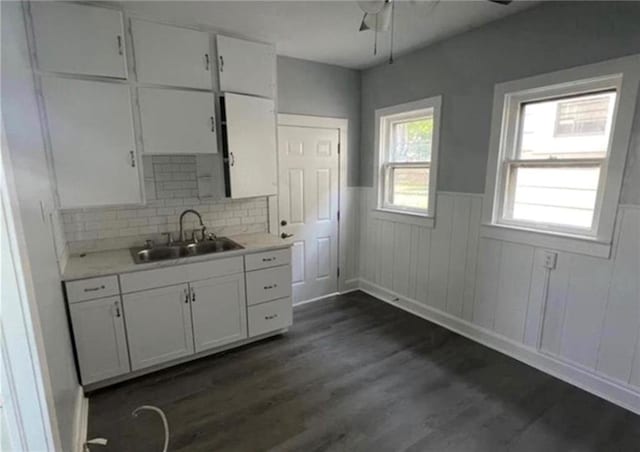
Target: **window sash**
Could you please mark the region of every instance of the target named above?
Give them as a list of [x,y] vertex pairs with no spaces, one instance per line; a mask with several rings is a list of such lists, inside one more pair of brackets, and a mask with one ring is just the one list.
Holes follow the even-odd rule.
[[[430,208],[423,209],[395,204],[393,202],[393,193],[394,181],[393,179],[394,169],[398,168],[417,169],[431,169],[431,165],[430,162],[384,162],[381,169],[382,173],[382,177],[381,177],[383,188],[383,203],[382,207],[397,210],[401,210],[410,212],[427,213]],[[430,182],[431,174],[429,174],[429,179],[427,182],[427,190],[430,190]]]
[[[503,160],[501,171],[503,181],[501,185],[500,200],[500,210],[498,218],[499,223],[507,225],[526,227],[569,233],[593,233],[598,223],[604,179],[603,175],[608,158],[598,159],[562,159],[534,160]],[[593,218],[590,226],[586,228],[558,223],[533,221],[513,218],[513,209],[515,205],[516,184],[513,176],[514,170],[520,168],[539,168],[543,169],[560,168],[570,169],[581,168],[599,168],[599,179],[596,189],[596,198],[593,209]]]

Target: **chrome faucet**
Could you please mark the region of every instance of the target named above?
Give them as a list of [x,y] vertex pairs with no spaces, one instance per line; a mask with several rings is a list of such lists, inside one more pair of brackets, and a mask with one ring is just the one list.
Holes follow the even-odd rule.
[[[186,209],[180,214],[179,221],[180,225],[179,234],[179,240],[184,242],[185,240],[183,226],[183,219],[187,213],[191,213],[197,216],[199,220],[201,228],[203,240],[206,232],[206,227],[204,224],[200,213],[193,209]],[[194,240],[195,238],[195,232],[194,234]]]

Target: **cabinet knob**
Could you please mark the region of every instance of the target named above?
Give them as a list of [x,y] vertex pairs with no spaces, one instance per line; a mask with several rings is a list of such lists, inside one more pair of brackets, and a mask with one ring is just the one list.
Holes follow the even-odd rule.
[[219,67],[219,71],[222,72],[223,72],[224,68],[224,59],[222,55],[220,55],[219,58],[219,63],[220,61]]
[[280,236],[282,239],[286,239],[289,238],[293,236],[293,234],[288,234],[284,232],[283,233],[282,232]]
[[122,37],[121,35],[117,35],[117,41],[118,53],[119,55],[123,55],[123,46]]
[[281,220],[280,225],[282,226],[286,226],[288,224],[286,220]]

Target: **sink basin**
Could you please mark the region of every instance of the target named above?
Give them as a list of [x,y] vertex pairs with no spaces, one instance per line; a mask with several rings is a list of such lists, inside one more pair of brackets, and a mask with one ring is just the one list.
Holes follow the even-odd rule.
[[134,261],[138,264],[179,258],[184,257],[195,256],[220,252],[243,249],[242,246],[225,237],[221,237],[214,240],[210,240],[194,243],[180,243],[169,246],[156,246],[149,248],[130,248]]
[[219,252],[242,249],[240,245],[227,238],[222,237],[214,240],[209,240],[196,243],[193,243],[186,245],[187,255],[198,255]]

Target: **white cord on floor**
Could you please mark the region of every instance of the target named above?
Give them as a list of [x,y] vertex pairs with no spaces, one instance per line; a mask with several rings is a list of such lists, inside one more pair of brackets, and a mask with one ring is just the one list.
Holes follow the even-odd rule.
[[169,428],[167,419],[164,413],[160,408],[150,405],[143,405],[136,408],[132,413],[132,417],[137,417],[139,412],[144,410],[148,410],[157,412],[160,416],[162,420],[164,428],[164,433],[165,437],[164,446],[162,452],[168,452],[169,436]]

